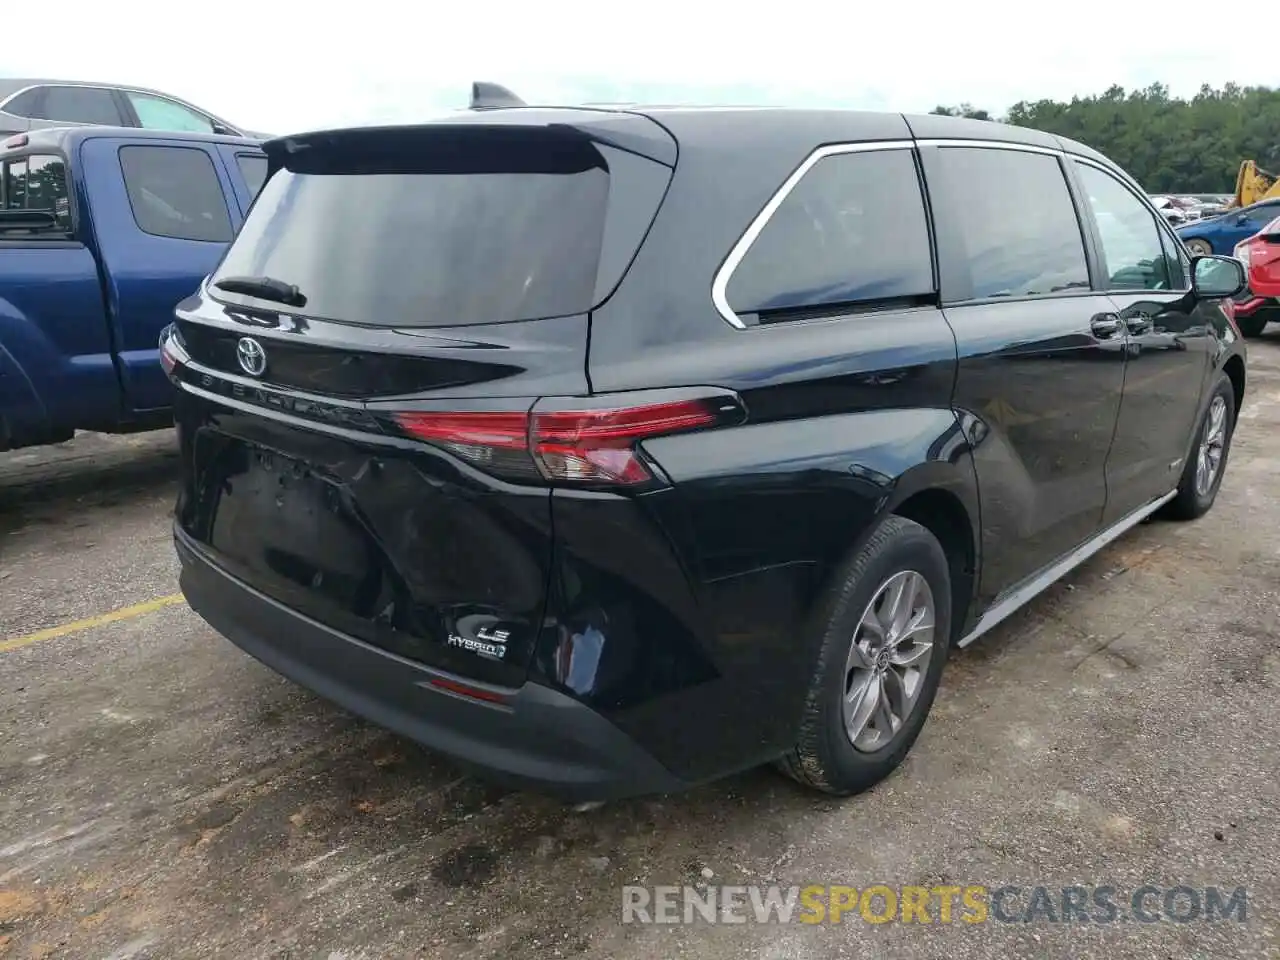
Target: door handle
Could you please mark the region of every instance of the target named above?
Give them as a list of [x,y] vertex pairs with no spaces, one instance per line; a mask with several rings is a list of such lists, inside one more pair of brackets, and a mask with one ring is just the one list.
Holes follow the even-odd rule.
[[1139,313],[1125,319],[1125,324],[1130,334],[1137,335],[1141,335],[1150,331],[1153,326],[1153,319],[1149,314]]
[[1109,339],[1120,333],[1122,326],[1120,318],[1114,312],[1095,315],[1091,320],[1091,330],[1098,339]]

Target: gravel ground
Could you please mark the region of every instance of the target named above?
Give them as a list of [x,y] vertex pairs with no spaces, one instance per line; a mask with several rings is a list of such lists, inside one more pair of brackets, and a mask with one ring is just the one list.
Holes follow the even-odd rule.
[[[1280,547],[1276,547],[1280,337],[1251,345],[1251,383],[1225,485],[1213,513],[1196,524],[1149,523],[1134,531],[950,663],[934,714],[904,768],[875,790],[845,803],[812,796],[765,769],[679,795],[575,811],[547,799],[493,789],[411,744],[355,719],[266,670],[215,634],[180,603],[27,644],[5,642],[176,593],[175,564],[168,528],[176,465],[170,433],[113,438],[86,435],[56,447],[0,455],[0,958],[323,958],[575,956],[629,958],[1034,957],[1178,958],[1280,957],[1280,702]],[[1020,885],[1019,912],[1034,886],[1115,886],[1122,908],[1138,886],[1248,888],[1246,922],[998,922],[867,923],[855,912],[838,924],[622,925],[623,885],[716,884]]]

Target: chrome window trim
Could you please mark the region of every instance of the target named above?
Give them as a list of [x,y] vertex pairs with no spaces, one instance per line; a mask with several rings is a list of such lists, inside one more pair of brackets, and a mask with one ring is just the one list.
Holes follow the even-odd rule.
[[15,99],[30,91],[46,85],[37,83],[38,84],[31,84],[22,88],[0,101],[0,111],[4,111],[8,104]]
[[737,241],[714,276],[711,288],[711,299],[721,317],[732,327],[739,330],[747,330],[747,326],[728,304],[726,293],[728,283],[743,258],[777,210],[806,174],[823,159],[838,155],[891,150],[913,150],[916,142],[907,138],[899,140],[831,144],[817,148],[807,156],[775,192]]
[[923,139],[915,142],[919,147],[973,147],[985,149],[999,149],[1061,157],[1066,154],[1065,150],[1017,142],[970,139]]

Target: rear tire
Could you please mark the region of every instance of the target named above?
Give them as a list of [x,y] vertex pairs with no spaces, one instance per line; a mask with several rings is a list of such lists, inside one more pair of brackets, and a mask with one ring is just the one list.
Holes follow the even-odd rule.
[[861,549],[842,565],[816,609],[814,629],[821,631],[820,650],[805,704],[797,744],[779,762],[781,769],[803,785],[834,795],[849,796],[871,788],[900,765],[921,731],[937,691],[951,640],[951,585],[947,557],[937,539],[924,526],[892,514],[880,525]]
[[1195,440],[1181,476],[1176,495],[1165,508],[1165,514],[1173,519],[1190,520],[1201,517],[1212,507],[1224,476],[1236,419],[1234,391],[1230,380],[1224,372],[1219,376],[1195,435]]
[[1261,336],[1268,323],[1268,317],[1261,313],[1246,317],[1236,319],[1236,323],[1245,338],[1255,338]]
[[1198,238],[1195,238],[1184,241],[1186,247],[1192,256],[1207,256],[1213,254],[1212,246],[1205,240]]

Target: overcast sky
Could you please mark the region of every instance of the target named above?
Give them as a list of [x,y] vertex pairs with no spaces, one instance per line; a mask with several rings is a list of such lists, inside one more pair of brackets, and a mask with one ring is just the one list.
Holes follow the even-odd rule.
[[1101,92],[1114,82],[1130,88],[1161,80],[1177,95],[1192,95],[1202,83],[1276,83],[1270,56],[1237,55],[1229,21],[1201,15],[1183,27],[1154,26],[1151,4],[1079,0],[1067,7],[992,2],[790,0],[587,2],[369,0],[288,4],[281,0],[221,0],[189,6],[155,0],[71,0],[58,6],[60,28],[52,32],[29,22],[0,46],[0,75],[114,81],[155,87],[183,97],[243,127],[276,133],[333,125],[413,121],[464,106],[472,79],[502,82],[531,103],[630,100],[692,103],[829,105],[919,112],[964,100],[998,114],[1019,100]]

